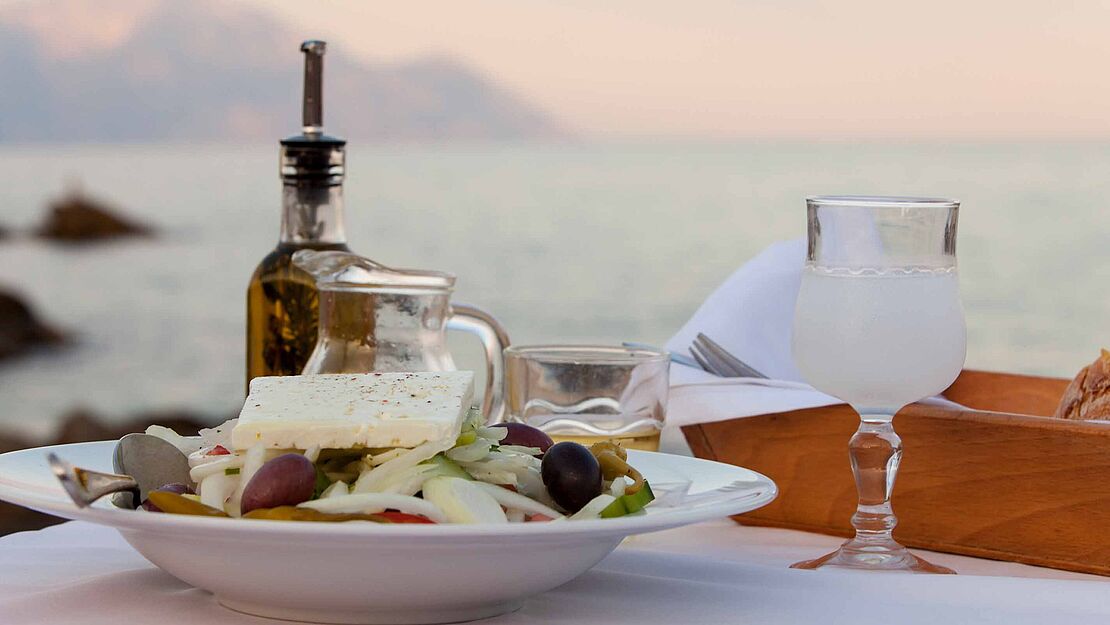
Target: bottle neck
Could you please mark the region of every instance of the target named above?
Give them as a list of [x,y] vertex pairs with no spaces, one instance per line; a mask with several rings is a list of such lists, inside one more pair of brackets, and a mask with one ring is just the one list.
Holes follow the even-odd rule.
[[290,244],[309,244],[313,243],[334,244],[345,244],[346,240],[343,212],[343,188],[342,184],[330,185],[308,185],[284,184],[282,194],[282,217],[280,242]]

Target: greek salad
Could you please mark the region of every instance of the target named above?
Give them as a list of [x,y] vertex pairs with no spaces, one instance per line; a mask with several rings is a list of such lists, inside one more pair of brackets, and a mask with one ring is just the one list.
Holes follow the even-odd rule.
[[149,493],[142,506],[145,511],[233,518],[329,522],[364,521],[383,523],[513,523],[612,518],[638,513],[654,499],[650,485],[628,461],[625,451],[615,442],[601,442],[588,447],[574,442],[555,443],[544,431],[518,422],[484,426],[480,413],[472,408],[450,437],[422,443],[414,447],[273,449],[259,442],[245,449],[235,449],[230,441],[235,419],[191,437],[182,436],[167,427],[151,426],[146,432],[168,441],[189,457],[190,477],[195,485],[169,484]]

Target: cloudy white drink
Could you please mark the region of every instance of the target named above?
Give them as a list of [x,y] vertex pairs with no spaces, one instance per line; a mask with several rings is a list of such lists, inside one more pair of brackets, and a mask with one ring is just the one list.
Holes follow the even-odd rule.
[[804,270],[796,308],[793,345],[794,359],[806,381],[822,391],[846,401],[861,411],[872,409],[896,409],[908,403],[942,392],[961,370],[966,348],[966,332],[955,268],[908,270],[836,270],[808,267]]

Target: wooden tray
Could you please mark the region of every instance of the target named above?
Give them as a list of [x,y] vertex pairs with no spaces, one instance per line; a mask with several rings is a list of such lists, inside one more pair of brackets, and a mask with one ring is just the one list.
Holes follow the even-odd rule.
[[[894,424],[904,443],[904,455],[892,501],[900,522],[894,536],[908,546],[1105,575],[1110,575],[1110,425],[1029,415],[1052,415],[1068,380],[995,373],[964,371],[945,396],[976,411],[956,411],[913,404],[899,413]],[[847,441],[858,425],[858,416],[846,405],[757,416],[682,428],[696,456],[752,468],[771,477],[780,487],[779,499],[762,509],[735,518],[741,523],[782,527],[847,536],[857,499],[848,461]]]

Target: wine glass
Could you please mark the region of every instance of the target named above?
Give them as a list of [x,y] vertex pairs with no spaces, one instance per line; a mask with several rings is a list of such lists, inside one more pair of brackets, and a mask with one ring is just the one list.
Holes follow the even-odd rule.
[[897,570],[932,573],[955,573],[913,555],[891,537],[897,522],[890,500],[902,452],[902,444],[891,423],[896,412],[905,405],[945,390],[962,370],[966,351],[966,331],[955,262],[958,201],[932,198],[852,196],[819,196],[807,198],[808,250],[795,312],[792,346],[794,361],[809,384],[848,403],[861,416],[861,424],[848,445],[859,498],[857,510],[851,520],[856,535],[834,552],[817,559],[793,564],[793,568],[813,569],[824,566],[874,570]]

